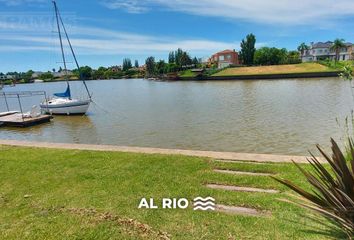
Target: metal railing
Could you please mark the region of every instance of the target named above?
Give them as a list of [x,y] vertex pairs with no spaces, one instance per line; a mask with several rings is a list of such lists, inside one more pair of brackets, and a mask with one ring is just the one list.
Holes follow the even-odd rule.
[[44,96],[47,108],[48,108],[48,102],[47,95],[45,91],[19,91],[17,92],[0,92],[0,98],[4,98],[5,103],[7,111],[11,111],[10,110],[8,99],[15,98],[18,100],[19,107],[21,112],[22,120],[23,122],[24,120],[24,115],[23,108],[21,100],[21,98],[39,96]]

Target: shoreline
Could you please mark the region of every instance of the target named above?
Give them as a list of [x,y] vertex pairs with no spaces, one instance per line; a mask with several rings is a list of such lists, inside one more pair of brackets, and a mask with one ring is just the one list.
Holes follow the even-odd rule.
[[180,77],[179,81],[193,81],[197,80],[202,81],[212,81],[233,80],[269,80],[286,79],[307,78],[311,78],[338,77],[341,72],[342,71],[334,71],[332,72],[319,72],[297,73],[291,73],[269,74],[263,74],[245,75],[241,75],[219,76],[211,76],[205,77],[201,76],[193,77]]
[[[117,152],[139,153],[150,154],[177,155],[200,157],[205,157],[215,159],[232,161],[239,162],[247,162],[270,163],[292,163],[292,161],[299,163],[308,163],[307,159],[308,156],[277,155],[271,154],[258,154],[248,153],[226,152],[209,151],[193,150],[171,149],[140,147],[134,147],[110,145],[81,144],[40,142],[32,141],[6,140],[0,139],[0,145],[8,146],[23,147],[44,148],[55,149],[78,150],[100,151]],[[318,160],[325,162],[321,158]]]
[[[297,79],[301,79],[310,78],[308,79],[317,78],[328,78],[339,77],[340,71],[335,71],[331,72],[319,72],[297,73],[291,73],[269,74],[257,74],[241,75],[219,76],[206,76],[184,77],[169,78],[161,77],[156,77],[156,81],[161,81],[165,82],[174,81],[224,81],[253,80],[280,80]],[[139,79],[150,80],[147,78],[142,77],[140,78],[124,78],[102,79],[85,79],[85,81],[101,81],[120,80],[124,80]],[[48,83],[63,82],[67,80],[55,79],[50,81],[44,81],[41,83]],[[21,82],[17,82],[16,85],[23,84],[32,84],[36,82],[27,82],[29,83]],[[70,79],[69,82],[73,81],[81,81],[78,79]],[[4,84],[5,87],[11,84]]]

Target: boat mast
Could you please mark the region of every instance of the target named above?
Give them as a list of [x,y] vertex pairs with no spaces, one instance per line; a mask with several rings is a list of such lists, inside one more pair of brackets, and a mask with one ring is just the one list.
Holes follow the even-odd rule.
[[87,86],[86,82],[83,78],[81,73],[79,64],[77,60],[76,55],[73,48],[70,40],[66,30],[65,26],[61,17],[60,13],[58,13],[60,21],[62,26],[67,40],[72,54],[78,71],[79,71],[80,76],[80,80],[82,80],[88,95],[89,99],[91,100],[92,97]]
[[51,1],[53,2],[55,11],[57,26],[59,37],[61,50],[62,56],[64,67],[64,71],[68,87],[69,87],[69,82],[67,76],[67,69],[66,60],[64,52],[63,43],[62,38],[61,31],[59,23],[59,18],[58,9],[55,0]]

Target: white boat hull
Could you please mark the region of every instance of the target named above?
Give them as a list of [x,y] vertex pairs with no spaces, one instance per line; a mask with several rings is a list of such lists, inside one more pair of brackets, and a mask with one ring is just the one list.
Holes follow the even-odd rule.
[[86,113],[89,107],[91,101],[89,100],[66,99],[64,98],[56,98],[42,103],[41,102],[40,106],[43,112],[50,114],[57,115],[82,115]]

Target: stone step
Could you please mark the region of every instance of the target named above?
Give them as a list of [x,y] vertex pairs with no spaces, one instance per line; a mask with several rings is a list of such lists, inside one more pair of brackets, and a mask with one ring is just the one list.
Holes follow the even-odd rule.
[[271,212],[267,211],[262,211],[252,208],[243,207],[233,206],[229,206],[218,204],[217,203],[215,211],[224,213],[229,214],[236,215],[253,216],[257,217],[270,216],[271,214]]
[[219,173],[230,174],[237,175],[241,175],[258,176],[271,176],[274,174],[269,173],[265,173],[249,172],[240,171],[228,170],[219,169],[215,169],[212,171]]
[[205,186],[212,189],[225,190],[231,191],[248,192],[266,193],[272,193],[270,194],[279,193],[279,191],[278,190],[270,189],[265,189],[249,187],[233,186],[229,185],[215,184],[206,184]]
[[269,162],[271,163],[265,162],[261,162],[241,160],[233,160],[219,159],[215,159],[214,162],[227,163],[241,163],[250,164],[259,165],[272,164],[274,163]]

